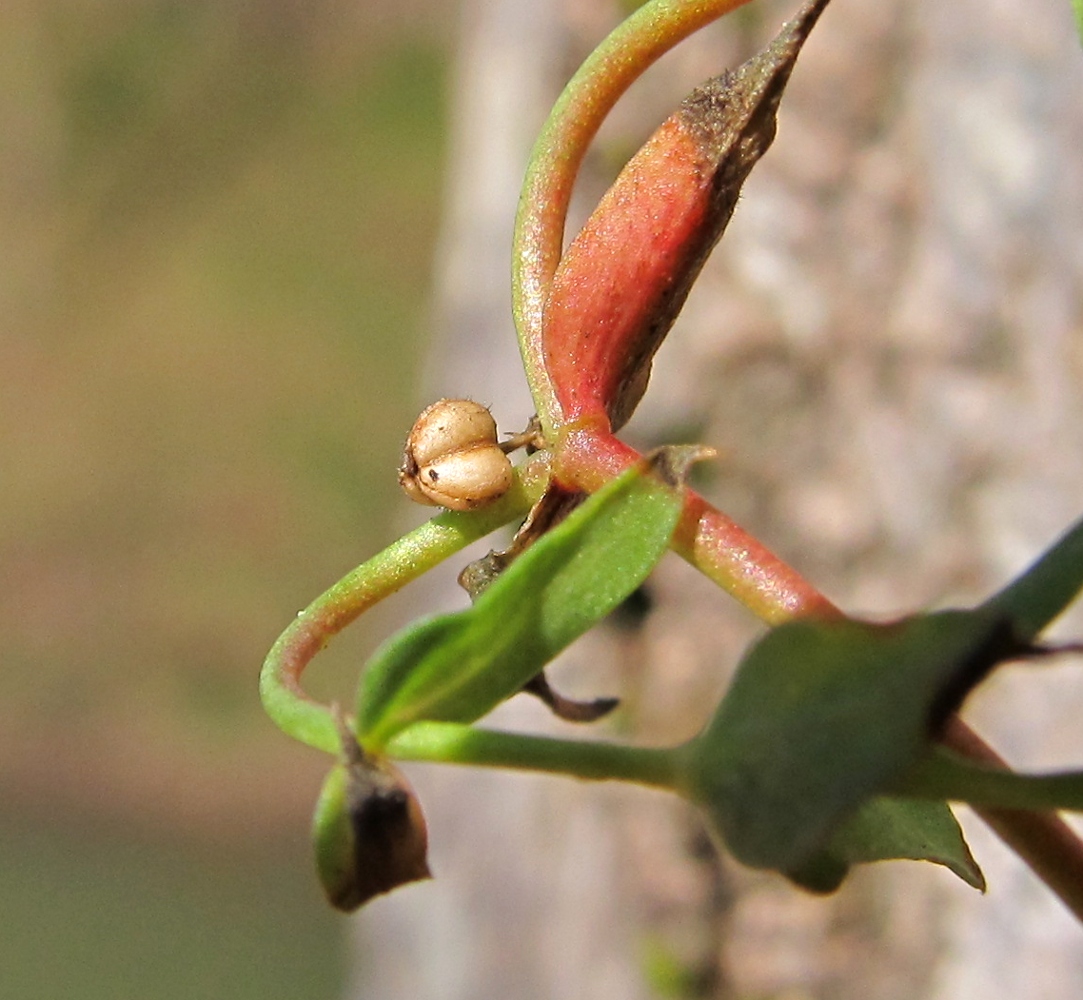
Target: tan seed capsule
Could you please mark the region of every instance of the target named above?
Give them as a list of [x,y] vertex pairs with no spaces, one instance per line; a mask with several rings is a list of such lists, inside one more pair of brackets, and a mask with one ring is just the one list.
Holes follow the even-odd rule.
[[456,511],[472,510],[499,499],[511,486],[514,474],[510,460],[497,442],[496,423],[486,408],[469,400],[449,400],[445,399],[431,405],[421,414],[408,437],[399,474],[400,485],[411,499],[422,504],[443,506]]
[[418,470],[417,487],[430,501],[453,510],[472,510],[497,500],[509,489],[513,481],[513,469],[510,461],[497,445],[482,445],[449,454]]
[[420,468],[452,452],[480,444],[497,444],[498,438],[496,422],[487,408],[471,400],[441,399],[424,410],[416,421],[407,441],[406,450]]

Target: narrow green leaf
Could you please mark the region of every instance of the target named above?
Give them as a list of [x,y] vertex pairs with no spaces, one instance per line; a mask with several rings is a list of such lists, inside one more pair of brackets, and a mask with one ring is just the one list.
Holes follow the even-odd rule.
[[1024,573],[982,605],[982,608],[1006,614],[1011,620],[1017,637],[1022,640],[1032,640],[1059,615],[1065,610],[1083,588],[1083,519],[1071,528]]
[[[932,733],[974,681],[998,660],[1006,641],[1004,619],[992,611],[946,611],[884,626],[852,621],[787,623],[769,633],[744,657],[731,688],[708,728],[689,746],[691,795],[703,804],[733,854],[745,864],[793,873],[815,860],[841,826],[870,798],[889,788],[926,750]],[[868,814],[842,852],[842,860],[861,860],[861,851],[923,857],[921,837],[908,837],[896,808],[889,823],[883,806]],[[922,836],[933,834],[922,825]]]
[[367,749],[379,748],[403,728],[418,720],[472,722],[516,692],[562,649],[608,614],[645,579],[667,548],[682,507],[682,491],[639,464],[602,489],[531,547],[491,584],[468,611],[427,619],[401,632],[379,650],[362,676],[357,713],[357,731]]

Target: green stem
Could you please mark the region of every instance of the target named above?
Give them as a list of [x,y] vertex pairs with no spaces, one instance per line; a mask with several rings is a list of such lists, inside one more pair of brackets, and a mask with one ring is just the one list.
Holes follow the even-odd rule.
[[563,417],[545,367],[542,340],[544,304],[562,252],[564,227],[574,182],[586,151],[601,123],[621,95],[659,57],[699,29],[750,0],[652,0],[620,24],[586,60],[559,97],[531,153],[515,223],[513,254],[513,308],[526,375],[546,437],[552,437]]
[[[1083,846],[1072,828],[1055,812],[1035,812],[976,805],[974,810],[987,824],[1035,873],[1083,923]],[[949,721],[944,737],[944,746],[987,769],[1008,769],[1007,764],[957,717]]]
[[1073,8],[1075,16],[1077,28],[1081,43],[1083,45],[1083,0],[1072,0]]
[[911,770],[897,788],[899,794],[942,801],[946,799],[969,803],[982,818],[1060,899],[1079,921],[1083,923],[1083,853],[1075,833],[1053,810],[1083,811],[1083,772],[1040,775],[1020,775],[993,765],[985,766],[938,748],[932,755]]
[[310,699],[300,686],[302,672],[330,638],[379,601],[398,590],[467,545],[527,512],[548,483],[548,456],[540,454],[521,470],[515,486],[500,501],[482,510],[468,513],[443,513],[415,529],[349,573],[300,612],[274,644],[261,668],[260,691],[265,711],[285,733],[313,747],[337,756],[341,748],[340,738],[329,707]]
[[912,768],[895,791],[899,794],[927,799],[965,802],[970,805],[1020,810],[1060,810],[1083,811],[1083,772],[1066,772],[1038,775],[1029,775],[982,766],[944,750],[936,750],[933,754]]
[[677,784],[681,748],[643,748],[600,742],[530,736],[484,729],[454,723],[418,722],[393,737],[387,747],[389,755],[400,760],[428,761],[546,772],[590,780],[618,780],[673,790]]
[[1034,640],[1075,600],[1083,585],[1079,568],[1083,563],[1083,518],[1073,525],[1019,577],[984,603],[982,607],[1006,615],[1012,622],[1016,637],[1021,640]]
[[[800,617],[834,618],[842,613],[809,582],[690,490],[672,546],[690,563],[737,598],[758,616],[772,624]],[[975,804],[975,811],[1032,869],[1083,923],[1083,843],[1055,813],[1022,811]],[[570,427],[558,439],[554,464],[557,479],[592,491],[638,456],[633,450],[608,433]],[[984,741],[957,717],[944,737],[947,745],[970,758],[994,767],[1007,767]],[[1044,600],[1034,599],[1029,586],[1009,588],[995,600],[1022,609],[1036,620],[1048,611]],[[1072,552],[1067,541],[1055,560],[1044,560],[1043,584],[1059,565],[1062,552]],[[1076,540],[1071,531],[1065,539]]]

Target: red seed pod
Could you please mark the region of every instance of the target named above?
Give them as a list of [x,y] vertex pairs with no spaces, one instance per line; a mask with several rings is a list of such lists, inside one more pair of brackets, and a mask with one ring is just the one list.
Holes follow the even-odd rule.
[[543,338],[546,365],[567,422],[591,418],[607,419],[614,431],[627,421],[646,388],[653,356],[675,320],[700,269],[728,223],[744,180],[774,139],[778,104],[801,46],[828,0],[812,0],[763,53],[695,90],[629,162],[565,254],[556,273],[545,308]]

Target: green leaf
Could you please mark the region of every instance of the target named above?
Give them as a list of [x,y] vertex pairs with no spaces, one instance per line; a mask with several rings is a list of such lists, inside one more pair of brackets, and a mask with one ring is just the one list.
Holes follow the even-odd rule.
[[518,691],[559,652],[618,606],[647,576],[668,547],[682,507],[682,493],[672,477],[664,480],[642,463],[608,484],[528,549],[480,595],[470,610],[425,620],[401,632],[377,652],[361,679],[356,729],[366,749],[377,749],[405,727],[419,720],[472,722]]
[[[746,864],[799,874],[831,848],[831,839],[868,799],[888,789],[925,752],[932,734],[969,687],[1012,647],[1009,625],[997,611],[945,611],[884,626],[849,620],[829,622],[797,621],[772,630],[745,655],[732,686],[708,728],[689,745],[691,796],[702,803],[734,856]],[[922,838],[935,834],[927,815],[910,837],[901,820],[922,817],[881,806],[861,818],[833,855],[837,861],[864,860],[860,855],[923,857]]]
[[[1083,802],[1083,776],[1068,775],[1028,777],[992,772],[929,749],[933,737],[967,692],[999,662],[1033,650],[1030,643],[1083,589],[1083,520],[1067,532],[1030,569],[974,611],[945,611],[882,626],[854,621],[794,622],[773,630],[745,656],[732,686],[708,729],[690,745],[692,794],[706,809],[735,857],[752,866],[778,869],[809,888],[828,892],[844,877],[849,863],[892,857],[923,858],[945,864],[972,885],[981,886],[981,877],[943,798],[1022,808],[1077,807]],[[899,793],[941,801],[916,802],[874,797]]]
[[1024,573],[982,605],[983,609],[999,612],[1010,618],[1016,635],[1022,641],[1032,640],[1059,615],[1067,608],[1083,588],[1083,519],[1071,528]]
[[812,891],[829,892],[837,888],[852,864],[898,859],[921,860],[942,865],[980,892],[985,890],[984,876],[971,853],[956,819],[946,803],[883,797],[878,797],[865,802],[856,813],[835,832],[826,848],[802,869],[788,873],[792,880]]

